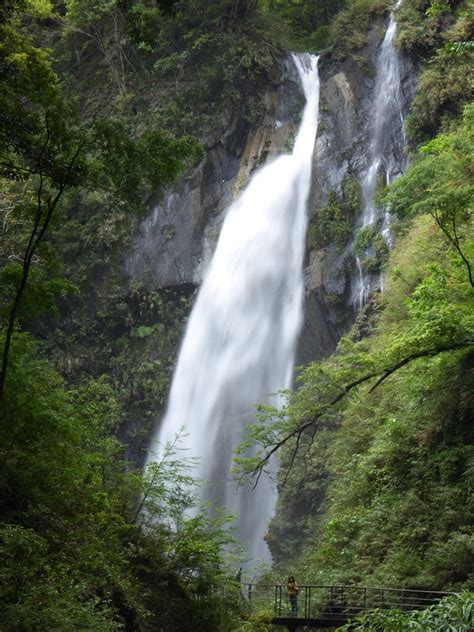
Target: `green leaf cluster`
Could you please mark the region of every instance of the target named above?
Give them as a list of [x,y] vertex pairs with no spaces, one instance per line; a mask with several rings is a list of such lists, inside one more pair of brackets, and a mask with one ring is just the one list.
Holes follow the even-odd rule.
[[[2,325],[6,328],[5,347],[1,372],[1,393],[6,379],[10,342],[18,317],[25,324],[27,320],[55,308],[55,300],[75,291],[74,284],[57,277],[60,265],[48,237],[55,225],[60,224],[59,212],[71,189],[94,190],[102,195],[102,220],[109,210],[126,209],[121,218],[126,224],[126,212],[145,209],[145,197],[172,181],[190,157],[196,159],[201,155],[195,143],[188,138],[177,139],[155,125],[142,133],[132,126],[126,117],[106,121],[95,118],[80,117],[77,110],[64,95],[63,86],[53,69],[53,60],[49,51],[34,45],[33,28],[24,29],[23,24],[45,14],[41,7],[35,7],[35,14],[27,13],[29,6],[20,2],[10,4],[0,27],[4,36],[0,48],[1,65],[4,71],[1,76],[1,94],[0,139],[4,139],[0,153],[0,171],[3,199],[0,207],[7,236],[3,250],[1,279],[4,299],[2,307]],[[67,229],[76,228],[77,222],[71,226],[63,214],[62,220]]]
[[[53,70],[54,55],[38,44],[37,33],[47,33],[50,4],[17,1],[3,2],[0,11],[0,140],[1,212],[4,231],[0,250],[1,348],[9,349],[0,404],[0,553],[0,617],[2,630],[40,631],[150,629],[181,630],[228,629],[241,610],[223,547],[232,548],[225,515],[210,519],[204,510],[189,517],[186,512],[194,508],[194,481],[184,458],[175,459],[171,448],[162,463],[143,479],[141,469],[124,459],[125,449],[116,438],[132,401],[144,407],[150,423],[158,399],[164,397],[187,301],[135,287],[118,288],[118,239],[131,230],[146,197],[174,179],[186,160],[200,155],[190,138],[178,139],[155,125],[144,131],[123,115],[105,121],[77,109],[65,96],[64,83]],[[93,27],[97,3],[88,3],[89,11],[81,15],[85,3],[69,2],[70,17]],[[98,282],[94,292],[90,290],[92,274],[101,279],[109,256],[116,266],[108,297]],[[226,603],[209,589],[217,583],[227,595]],[[101,5],[108,21],[113,3]],[[64,330],[73,324],[75,333],[68,336]],[[59,318],[65,328],[56,327]],[[112,354],[115,362],[109,372]]]
[[369,225],[356,231],[354,242],[354,251],[359,257],[361,261],[361,266],[364,271],[373,271],[380,270],[381,266],[387,261],[389,251],[388,247],[379,231],[375,225]]
[[465,267],[471,287],[474,281],[471,265],[473,254],[469,244],[472,227],[472,213],[474,194],[473,179],[474,167],[471,150],[474,139],[474,105],[465,106],[462,124],[449,134],[440,135],[419,149],[419,157],[409,169],[405,177],[394,183],[385,196],[385,201],[399,217],[408,217],[422,213],[429,214],[441,230],[459,258],[459,264]]
[[356,179],[349,175],[343,179],[340,192],[331,191],[325,204],[319,211],[317,217],[309,224],[307,241],[308,248],[321,247],[334,244],[341,249],[351,238],[355,220],[359,214],[361,202],[359,185]]
[[344,59],[349,55],[353,55],[367,44],[368,40],[368,35],[375,19],[384,17],[390,8],[391,3],[386,0],[356,0],[348,3],[346,7],[339,13],[331,24],[329,42],[334,45],[333,54],[338,59]]
[[424,63],[418,79],[418,87],[406,125],[408,136],[414,145],[425,141],[440,131],[446,131],[459,116],[464,106],[473,99],[473,84],[470,70],[473,60],[472,40],[473,36],[473,20],[471,3],[461,0],[450,2],[432,2],[417,0],[406,0],[396,14],[399,25],[397,40],[400,47],[413,58]]
[[285,37],[285,44],[290,49],[313,50],[320,50],[328,45],[329,25],[336,14],[342,9],[345,4],[343,0],[330,1],[326,0],[296,0],[289,2],[282,0],[262,0],[260,4],[263,10],[269,14],[277,16]]
[[[276,55],[280,50],[271,23],[258,9],[257,2],[250,0],[221,0],[211,3],[200,0],[190,3],[184,0],[158,6],[146,0],[133,3],[127,15],[128,32],[131,41],[148,59],[148,63],[157,79],[167,87],[166,109],[160,111],[166,123],[186,132],[194,131],[198,128],[215,129],[217,116],[226,116],[226,110],[244,107],[244,103],[254,100],[258,110],[258,97],[253,99],[253,89],[263,77],[267,77],[274,67]],[[253,115],[249,110],[248,117]]]

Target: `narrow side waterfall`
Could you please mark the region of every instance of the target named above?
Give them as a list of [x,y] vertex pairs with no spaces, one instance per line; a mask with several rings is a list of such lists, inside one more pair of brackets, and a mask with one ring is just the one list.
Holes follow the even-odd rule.
[[[363,212],[358,224],[359,229],[374,226],[382,235],[387,246],[391,248],[390,215],[374,205],[374,196],[379,182],[379,178],[383,177],[385,184],[389,184],[402,173],[406,165],[404,123],[402,111],[399,59],[394,43],[397,26],[393,12],[402,4],[399,0],[391,13],[378,61],[375,85],[374,114],[370,133],[369,166],[361,181]],[[352,285],[352,303],[359,308],[367,302],[370,291],[382,283],[381,276],[372,274],[365,270],[360,257],[356,255],[357,276]],[[366,253],[371,254],[369,246]]]
[[270,394],[291,386],[295,348],[302,321],[303,285],[302,270],[307,219],[306,211],[310,185],[312,157],[317,128],[319,97],[319,81],[316,56],[302,55],[293,57],[300,76],[306,98],[302,120],[292,154],[280,156],[259,170],[237,200],[228,209],[217,245],[189,320],[173,379],[167,412],[153,438],[147,462],[157,460],[163,445],[173,440],[182,426],[188,434],[184,442],[189,454],[201,459],[196,476],[207,482],[202,486],[201,500],[226,507],[236,515],[239,538],[247,547],[252,559],[269,559],[269,553],[263,538],[274,507],[275,493],[270,482],[262,477],[256,489],[237,487],[230,477],[234,449],[241,440],[244,425],[251,421],[256,403],[275,404],[275,399]]

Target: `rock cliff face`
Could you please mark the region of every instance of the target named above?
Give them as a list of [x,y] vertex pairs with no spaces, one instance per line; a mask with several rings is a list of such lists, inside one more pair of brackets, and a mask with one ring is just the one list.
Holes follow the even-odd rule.
[[[316,219],[329,194],[341,195],[344,181],[350,179],[355,182],[360,182],[363,174],[368,168],[370,159],[369,142],[370,127],[373,119],[375,78],[378,57],[383,35],[382,24],[374,27],[369,35],[368,44],[356,59],[352,57],[340,62],[327,53],[320,61],[321,87],[320,120],[314,155],[312,191],[309,208],[310,221]],[[342,332],[354,321],[356,314],[350,303],[351,291],[351,280],[355,267],[355,261],[350,244],[341,249],[334,241],[322,247],[309,249],[305,270],[306,288],[305,321],[300,347],[300,360],[304,362],[326,355],[332,352]],[[407,60],[400,59],[402,108],[405,115],[408,110],[415,88],[413,69]]]
[[296,120],[301,111],[304,101],[296,70],[290,58],[281,62],[278,80],[263,87],[265,112],[258,126],[252,129],[245,119],[232,119],[226,127],[220,139],[204,138],[205,157],[198,167],[184,177],[172,191],[168,191],[160,201],[151,201],[149,216],[142,222],[132,248],[125,256],[124,265],[126,274],[152,287],[166,287],[190,283],[199,284],[214,249],[223,219],[225,210],[256,168],[269,158],[291,148],[293,135],[296,129]]
[[[271,157],[291,148],[304,100],[293,61],[289,57],[281,62],[279,78],[262,87],[265,92],[265,112],[257,126],[252,127],[242,119],[231,119],[220,139],[208,139],[205,143],[205,159],[159,201],[152,201],[148,217],[142,222],[131,249],[126,254],[123,262],[125,274],[132,279],[142,281],[148,288],[161,288],[188,284],[199,285],[216,243],[225,210],[256,168]],[[330,193],[340,194],[343,181],[349,176],[357,180],[368,166],[368,136],[373,113],[373,95],[377,58],[383,35],[383,25],[374,25],[366,47],[357,57],[339,61],[329,53],[320,58],[321,96],[319,128],[314,155],[312,188],[309,207],[310,221],[315,220]],[[329,243],[316,247],[308,244],[305,267],[306,294],[304,323],[297,355],[298,364],[327,356],[333,351],[341,334],[355,319],[355,311],[349,303],[351,276],[355,263],[350,247],[339,248],[334,244]],[[411,69],[402,59],[402,94],[405,110],[410,102],[414,87]]]

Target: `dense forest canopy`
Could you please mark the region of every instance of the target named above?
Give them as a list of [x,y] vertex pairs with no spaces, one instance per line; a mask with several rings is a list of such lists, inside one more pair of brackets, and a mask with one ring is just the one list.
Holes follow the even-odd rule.
[[[285,49],[322,50],[330,64],[359,58],[372,24],[382,25],[391,4],[386,0],[100,0],[4,0],[0,7],[0,263],[2,364],[0,374],[0,619],[4,631],[266,630],[267,623],[250,619],[233,576],[244,555],[228,532],[229,516],[196,510],[192,460],[181,453],[179,440],[142,476],[142,458],[121,441],[125,423],[135,419],[139,446],[165,402],[176,351],[193,292],[156,291],[119,277],[119,259],[154,197],[199,161],[233,116],[254,124],[264,112],[260,87],[273,78]],[[472,534],[474,309],[473,172],[474,109],[472,104],[473,18],[470,0],[405,0],[397,12],[399,48],[412,62],[418,85],[406,127],[412,152],[409,170],[379,196],[393,213],[396,243],[385,264],[386,287],[372,298],[330,359],[301,368],[298,387],[282,413],[263,409],[260,424],[249,428],[248,440],[262,449],[255,459],[238,461],[241,475],[259,474],[273,446],[281,452],[278,507],[267,537],[275,564],[269,580],[282,577],[289,565],[305,582],[380,584],[409,588],[473,591],[474,558]],[[472,600],[465,599],[413,622],[369,620],[359,629],[448,629],[448,617],[457,616],[457,630]],[[322,214],[328,232],[314,240],[348,233],[335,200],[330,199]],[[348,190],[346,198],[356,205],[357,194]]]

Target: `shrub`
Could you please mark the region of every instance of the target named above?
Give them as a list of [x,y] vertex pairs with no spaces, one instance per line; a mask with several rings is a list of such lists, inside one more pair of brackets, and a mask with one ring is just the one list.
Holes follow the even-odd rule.
[[329,194],[326,203],[319,211],[315,221],[309,226],[307,242],[309,248],[319,247],[334,243],[341,248],[348,242],[352,234],[354,221],[360,210],[360,190],[359,185],[356,179],[349,175],[343,179],[340,194],[332,190]]
[[353,632],[360,630],[378,632],[382,630],[386,632],[400,632],[404,630],[411,630],[421,632],[471,632],[474,611],[474,593],[463,593],[441,600],[438,604],[427,609],[406,614],[395,611],[378,610],[338,629],[342,631]]

